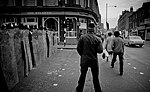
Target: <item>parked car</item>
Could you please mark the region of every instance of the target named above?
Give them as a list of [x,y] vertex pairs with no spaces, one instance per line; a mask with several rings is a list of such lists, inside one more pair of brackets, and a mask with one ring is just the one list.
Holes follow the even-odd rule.
[[145,41],[143,40],[142,39],[140,36],[129,36],[125,38],[124,41],[125,45],[131,46],[132,45],[137,45],[141,47],[145,44]]

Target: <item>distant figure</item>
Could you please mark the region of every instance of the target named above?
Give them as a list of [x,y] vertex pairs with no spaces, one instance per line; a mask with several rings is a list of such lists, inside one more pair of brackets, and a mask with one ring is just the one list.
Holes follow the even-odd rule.
[[81,36],[82,34],[83,36],[82,30],[80,30],[79,35],[79,39]]
[[[110,56],[112,56],[113,51],[112,48],[112,41],[113,39],[111,31],[110,33],[109,31],[108,36],[106,39],[104,47]],[[106,60],[107,62],[109,59],[109,55]]]
[[120,66],[120,75],[123,75],[123,62],[124,48],[124,43],[123,39],[119,37],[120,35],[119,31],[115,31],[114,34],[115,37],[112,42],[113,50],[113,58],[111,64],[112,68],[114,68],[114,64],[116,61],[117,54],[119,57],[120,64],[119,62]]
[[90,22],[89,27],[88,33],[81,36],[78,42],[77,49],[77,51],[81,57],[80,65],[81,69],[81,71],[80,69],[81,74],[78,81],[78,86],[76,88],[76,92],[82,92],[84,87],[86,75],[89,67],[91,68],[92,75],[93,77],[93,81],[95,92],[102,92],[99,81],[99,66],[98,62],[97,53],[101,53],[103,52],[103,48],[102,44],[101,39],[94,34],[94,27],[95,27],[93,23],[91,23]]

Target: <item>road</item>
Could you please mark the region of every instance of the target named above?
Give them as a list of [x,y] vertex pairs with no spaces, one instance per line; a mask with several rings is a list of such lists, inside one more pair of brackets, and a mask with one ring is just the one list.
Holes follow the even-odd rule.
[[131,77],[144,89],[148,89],[150,92],[150,46],[145,46],[141,48],[137,47],[126,47],[125,50],[126,51],[125,54],[125,61],[126,63],[125,68],[127,72],[127,74]]
[[129,47],[125,46],[125,52],[124,59],[125,57],[124,64],[124,74],[121,78],[119,75],[119,62],[117,62],[115,63],[115,67],[114,69],[110,68],[110,62],[101,62],[105,60],[100,60],[101,64],[100,65],[101,73],[101,77],[100,75],[102,85],[104,89],[104,92],[150,92],[150,46],[147,45],[141,48],[137,47]]
[[[77,84],[78,79],[80,72],[79,73],[80,67],[79,68],[80,61],[80,56],[78,55],[76,50],[65,49],[61,50],[61,49],[57,51],[56,52],[56,53],[52,55],[52,57],[47,59],[44,63],[40,65],[36,68],[30,72],[29,76],[16,85],[16,87],[11,91],[14,92],[75,92],[75,88]],[[150,46],[144,46],[143,48],[133,47],[126,47],[125,45],[125,53],[124,58],[125,56],[124,65],[124,75],[120,77],[118,68],[119,70],[118,62],[115,63],[115,68],[112,69],[110,66],[110,61],[108,62],[101,58],[101,54],[98,55],[100,68],[100,81],[103,92],[150,92],[150,55],[149,57],[150,51]],[[86,79],[84,90],[84,92],[94,92],[91,73],[89,68],[89,70]]]

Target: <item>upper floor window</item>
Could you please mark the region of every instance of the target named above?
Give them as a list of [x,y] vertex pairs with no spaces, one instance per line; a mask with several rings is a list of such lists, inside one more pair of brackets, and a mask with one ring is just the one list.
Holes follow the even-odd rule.
[[80,3],[81,7],[86,7],[87,0],[80,0]]
[[61,2],[59,1],[64,1],[62,0],[44,0],[44,6],[57,6],[58,5],[58,1]]
[[23,6],[36,6],[36,0],[23,0]]
[[22,0],[15,0],[15,5],[18,6],[22,6]]
[[15,6],[15,0],[0,0],[0,6]]
[[37,0],[37,6],[43,6],[43,0]]
[[76,4],[76,0],[65,0],[65,4],[70,4],[71,5]]

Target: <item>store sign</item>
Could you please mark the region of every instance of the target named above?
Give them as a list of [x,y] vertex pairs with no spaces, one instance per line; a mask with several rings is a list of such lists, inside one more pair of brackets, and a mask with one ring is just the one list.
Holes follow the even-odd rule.
[[52,12],[27,12],[27,14],[52,14]]
[[87,24],[85,23],[80,23],[80,24],[79,28],[82,29],[87,29]]

